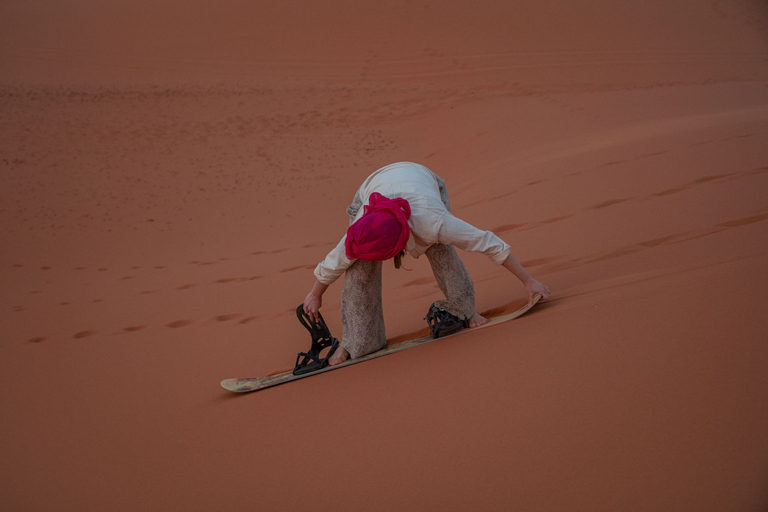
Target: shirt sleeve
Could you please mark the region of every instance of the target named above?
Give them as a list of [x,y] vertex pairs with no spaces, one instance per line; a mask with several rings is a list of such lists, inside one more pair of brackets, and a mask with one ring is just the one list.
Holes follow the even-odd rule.
[[502,264],[510,254],[510,246],[491,231],[483,231],[447,212],[442,218],[442,222],[438,234],[438,241],[443,244],[458,247],[465,251],[482,253],[489,257],[494,264]]
[[314,274],[318,280],[325,285],[329,285],[336,281],[352,264],[354,261],[347,258],[346,253],[346,236],[345,234],[335,248],[331,250],[323,261],[318,264],[314,271]]

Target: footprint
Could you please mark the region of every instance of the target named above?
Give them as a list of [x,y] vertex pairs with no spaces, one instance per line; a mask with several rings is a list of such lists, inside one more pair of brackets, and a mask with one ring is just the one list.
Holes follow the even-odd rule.
[[522,223],[524,224],[507,224],[499,226],[494,229],[493,230],[494,233],[500,233],[524,227],[526,224]]
[[608,253],[593,259],[588,260],[587,263],[592,263],[612,259],[622,257],[643,250],[639,247],[635,246],[628,246]]
[[681,237],[669,243],[670,244],[675,244],[682,243],[701,238],[723,231],[729,228],[723,227],[715,227],[713,228],[706,228],[700,229],[690,232],[688,232],[687,236]]
[[239,317],[243,315],[242,314],[236,313],[234,314],[229,314],[221,315],[214,317],[214,320],[221,322],[231,320]]
[[173,328],[178,328],[183,327],[189,325],[193,323],[191,320],[179,320],[166,324],[166,327]]
[[594,209],[600,209],[608,207],[625,202],[629,200],[629,198],[624,198],[622,199],[618,199],[610,200],[595,204],[590,208]]
[[522,267],[532,267],[544,265],[558,260],[562,258],[560,255],[555,257],[549,257],[539,258],[528,260],[521,262]]
[[178,287],[177,290],[183,290],[193,288],[199,285],[195,284],[196,283],[188,283],[190,284],[185,284]]
[[639,245],[650,248],[656,247],[672,240],[679,237],[687,234],[689,232],[685,232],[680,234],[672,235],[650,240],[644,242],[640,242]]
[[549,224],[557,222],[568,218],[573,216],[573,214],[569,214],[562,216],[554,217],[541,221],[542,224]]
[[131,326],[123,328],[123,330],[121,331],[128,332],[136,332],[144,329],[147,326],[140,325],[138,326]]
[[762,221],[768,219],[768,214],[762,214],[760,215],[752,216],[725,222],[723,223],[717,224],[718,226],[731,227],[738,227]]
[[724,174],[720,174],[722,175],[711,175],[707,176],[694,180],[694,183],[704,183],[706,182],[715,180],[729,176],[730,175]]
[[74,334],[72,337],[77,339],[89,337],[95,334],[95,331],[81,331]]
[[314,269],[316,265],[301,265],[299,266],[291,267],[284,269],[279,272],[284,273],[297,270],[306,269]]

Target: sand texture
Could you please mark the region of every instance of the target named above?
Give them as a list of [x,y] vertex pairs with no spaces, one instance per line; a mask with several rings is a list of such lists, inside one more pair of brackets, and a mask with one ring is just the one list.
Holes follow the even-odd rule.
[[[768,5],[762,0],[579,1],[421,0],[154,1],[7,0],[0,7],[0,511],[132,511],[293,510],[376,511],[768,511]],[[313,284],[312,270],[347,229],[346,207],[363,178],[385,164],[407,160],[425,164],[446,179],[455,215],[503,237],[530,272],[553,290],[553,298],[519,319],[250,395],[230,394],[218,385],[225,378],[265,375],[289,367],[310,340],[293,313]],[[422,316],[440,294],[425,258],[405,258],[406,272],[384,265],[384,303],[388,338],[398,341],[425,328]],[[520,306],[525,290],[515,278],[482,255],[461,253],[477,287],[477,309],[500,315]],[[339,282],[325,294],[322,312],[332,332],[340,336]]]

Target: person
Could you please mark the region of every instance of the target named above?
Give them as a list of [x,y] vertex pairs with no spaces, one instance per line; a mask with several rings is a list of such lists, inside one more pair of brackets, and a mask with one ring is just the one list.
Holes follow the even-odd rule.
[[386,346],[382,301],[382,261],[392,259],[398,269],[406,252],[415,258],[425,253],[445,299],[437,301],[432,305],[460,320],[471,329],[488,321],[474,310],[475,300],[474,285],[455,248],[486,254],[493,263],[502,265],[524,284],[530,304],[538,294],[545,300],[551,296],[549,288],[531,276],[511,253],[508,245],[492,232],[481,230],[452,215],[445,183],[439,176],[423,165],[410,162],[399,162],[378,169],[361,184],[347,210],[350,220],[349,229],[338,244],[314,270],[315,282],[304,301],[304,311],[313,321],[317,321],[323,294],[341,275],[345,274],[341,299],[342,335],[340,345],[328,362],[333,365],[374,352]]

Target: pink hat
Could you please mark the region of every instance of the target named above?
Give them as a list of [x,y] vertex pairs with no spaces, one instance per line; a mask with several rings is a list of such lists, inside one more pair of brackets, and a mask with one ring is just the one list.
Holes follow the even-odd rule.
[[369,204],[364,207],[364,214],[348,228],[346,242],[346,254],[349,259],[358,259],[368,261],[382,261],[393,257],[404,250],[410,235],[410,229],[407,221],[410,217],[411,211],[408,201],[402,198],[390,199],[378,193],[372,193],[369,199]]

